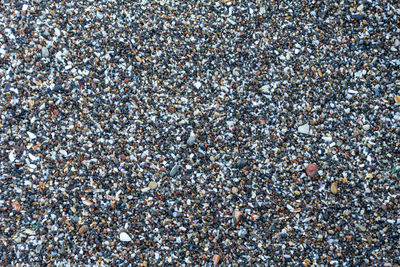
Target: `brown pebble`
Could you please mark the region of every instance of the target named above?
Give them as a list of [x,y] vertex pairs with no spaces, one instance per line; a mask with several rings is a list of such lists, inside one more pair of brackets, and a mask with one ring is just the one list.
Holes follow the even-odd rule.
[[84,233],[85,230],[88,229],[88,225],[84,225],[82,226],[81,226],[78,232],[78,234],[80,234]]
[[21,205],[17,202],[12,202],[12,207],[13,207],[15,211],[19,212],[20,210]]
[[309,164],[306,169],[306,172],[308,176],[313,177],[317,174],[318,170],[318,168],[316,164],[312,163],[313,164]]
[[212,259],[213,261],[214,266],[217,266],[220,260],[220,256],[217,254],[215,254]]
[[331,191],[333,194],[337,194],[338,193],[338,189],[337,182],[333,182],[331,185]]
[[235,227],[240,221],[240,217],[241,219],[242,214],[239,210],[235,210],[233,213],[233,218]]

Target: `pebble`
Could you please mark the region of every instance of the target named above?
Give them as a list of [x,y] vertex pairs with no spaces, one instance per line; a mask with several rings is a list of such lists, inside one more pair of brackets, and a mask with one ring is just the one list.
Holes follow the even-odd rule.
[[367,231],[366,227],[364,226],[359,226],[359,229],[364,232]]
[[179,169],[179,165],[178,164],[176,165],[172,168],[170,172],[170,176],[173,177],[178,173]]
[[156,189],[158,187],[158,183],[154,181],[152,181],[149,183],[149,187],[152,189]]
[[217,254],[215,254],[212,259],[213,263],[214,266],[218,266],[218,265],[220,261],[220,256]]
[[309,124],[306,124],[302,125],[298,127],[298,131],[299,133],[308,134],[306,135],[310,134],[310,129]]
[[231,191],[233,194],[237,194],[239,190],[237,187],[232,187]]
[[363,129],[366,131],[368,131],[370,129],[370,125],[363,125]]
[[238,210],[234,210],[232,217],[233,219],[233,224],[234,226],[238,225],[241,219],[242,215],[242,213]]
[[89,228],[88,225],[84,225],[80,227],[78,233],[78,234],[82,234],[83,233]]
[[45,58],[49,57],[49,51],[47,47],[42,47],[41,54],[43,55],[41,56]]
[[328,143],[333,141],[333,140],[332,136],[325,136],[321,138],[326,142],[328,142]]
[[332,194],[337,194],[338,192],[338,187],[337,182],[333,182],[331,185],[331,188],[330,189]]
[[196,138],[195,134],[192,132],[189,137],[187,141],[187,144],[191,146],[195,144]]
[[238,165],[239,170],[240,169],[246,167],[248,163],[247,160],[242,158],[242,159],[239,160]]
[[306,168],[306,172],[308,176],[313,177],[317,175],[318,171],[318,166],[316,164],[312,163],[313,164],[309,164]]
[[121,241],[125,242],[129,242],[132,241],[132,240],[128,233],[124,232],[120,232],[119,236],[120,240]]
[[14,201],[13,203],[12,201],[12,206],[15,211],[18,212],[20,211],[21,206],[18,202]]

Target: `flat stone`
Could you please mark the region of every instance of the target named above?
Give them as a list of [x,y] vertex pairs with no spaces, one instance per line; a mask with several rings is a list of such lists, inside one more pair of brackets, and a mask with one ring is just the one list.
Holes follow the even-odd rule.
[[333,141],[333,138],[330,136],[325,136],[321,138],[326,142],[328,142],[328,143]]
[[121,232],[119,236],[121,241],[126,242],[132,241],[131,237],[125,232]]
[[270,91],[270,85],[268,84],[265,85],[260,88],[261,91],[265,93],[269,93]]
[[313,164],[309,164],[306,168],[306,172],[308,176],[313,177],[318,173],[318,168],[316,164],[312,163]]
[[48,51],[47,47],[42,47],[41,53],[42,55],[42,57],[49,57],[49,49]]
[[370,125],[363,125],[363,129],[366,131],[368,131],[370,129]]
[[81,234],[85,232],[87,228],[88,229],[89,228],[88,225],[85,225],[81,226],[78,232],[78,234]]
[[301,133],[306,134],[310,134],[310,131],[309,124],[306,124],[298,127],[298,132]]
[[331,193],[336,194],[338,193],[338,186],[336,182],[334,182],[331,184],[331,188],[329,189],[331,189]]
[[171,169],[170,174],[171,177],[175,176],[178,172],[179,168],[179,165],[178,164],[176,165]]
[[235,226],[239,223],[241,218],[242,214],[239,210],[235,210],[233,213],[233,222]]
[[236,187],[232,187],[231,192],[234,194],[238,193],[239,189]]
[[238,168],[244,168],[247,164],[247,160],[245,159],[240,159],[238,163]]
[[215,254],[212,259],[214,266],[218,266],[220,259],[220,255]]
[[398,95],[397,94],[394,98],[396,103],[400,103],[400,96]]
[[36,137],[36,135],[28,131],[27,133],[30,140],[37,138]]
[[195,141],[196,141],[196,137],[194,133],[192,132],[189,137],[187,141],[187,144],[191,146],[194,145]]
[[351,16],[353,19],[358,21],[364,19],[364,16],[360,14],[355,14]]
[[158,187],[158,183],[154,181],[152,181],[149,183],[149,187],[152,189],[154,189]]
[[198,89],[202,86],[201,82],[198,81],[194,83],[194,86]]

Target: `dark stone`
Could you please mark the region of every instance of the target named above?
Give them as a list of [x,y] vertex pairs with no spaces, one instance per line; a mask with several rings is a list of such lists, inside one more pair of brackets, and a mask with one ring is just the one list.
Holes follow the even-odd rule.
[[248,163],[246,159],[240,159],[238,163],[238,168],[240,168],[240,169],[245,167],[247,164]]

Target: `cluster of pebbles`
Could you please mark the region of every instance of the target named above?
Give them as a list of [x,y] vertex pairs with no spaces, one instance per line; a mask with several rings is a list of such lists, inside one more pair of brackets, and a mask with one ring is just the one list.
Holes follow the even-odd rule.
[[398,1],[359,0],[203,1],[57,0],[1,0],[0,15],[0,264],[6,266],[282,266],[394,266],[400,264],[399,236],[400,102],[400,6]]

